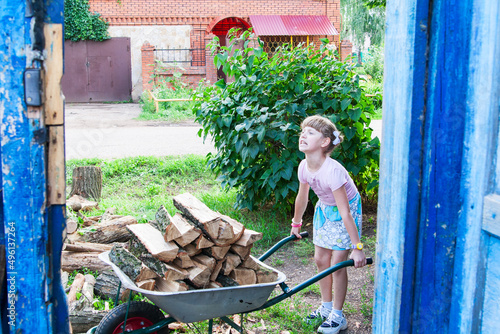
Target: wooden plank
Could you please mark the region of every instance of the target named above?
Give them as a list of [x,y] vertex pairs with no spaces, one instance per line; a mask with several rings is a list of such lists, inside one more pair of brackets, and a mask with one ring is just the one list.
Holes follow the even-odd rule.
[[64,122],[64,99],[61,90],[61,81],[63,73],[63,24],[45,24],[44,29],[46,57],[44,61],[45,73],[44,84],[45,104],[44,102],[45,112],[45,123],[48,125],[62,125]]
[[65,162],[64,139],[64,125],[59,126],[53,126],[49,127],[48,158],[47,185],[48,194],[47,194],[49,205],[55,205],[57,204],[62,205],[66,203],[66,169]]
[[135,235],[154,257],[162,261],[166,262],[173,261],[177,256],[179,248],[174,242],[166,242],[163,237],[160,231],[155,228],[148,223],[144,224],[138,224],[128,225],[127,228]]

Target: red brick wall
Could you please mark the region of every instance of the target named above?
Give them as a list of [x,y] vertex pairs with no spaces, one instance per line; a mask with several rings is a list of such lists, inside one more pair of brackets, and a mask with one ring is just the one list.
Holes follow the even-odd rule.
[[207,25],[215,18],[221,16],[234,16],[247,19],[249,15],[327,15],[338,31],[340,31],[340,0],[181,0],[123,0],[119,1],[113,0],[89,0],[90,9],[99,13],[112,25],[150,25],[165,24],[169,25],[202,24]]

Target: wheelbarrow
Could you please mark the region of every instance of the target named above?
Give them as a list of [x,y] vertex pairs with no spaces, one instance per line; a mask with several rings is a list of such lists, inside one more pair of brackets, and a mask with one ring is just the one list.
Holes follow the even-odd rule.
[[[292,288],[288,287],[285,282],[286,276],[281,272],[263,263],[270,256],[289,241],[296,240],[296,236],[292,235],[281,240],[265,253],[255,260],[261,266],[277,273],[278,277],[275,282],[241,286],[194,290],[178,292],[162,292],[145,290],[140,288],[109,259],[109,252],[100,253],[99,258],[112,267],[124,287],[133,291],[138,292],[149,299],[153,304],[147,302],[131,301],[129,296],[129,301],[114,308],[102,319],[98,326],[91,328],[86,334],[116,334],[124,332],[137,334],[162,333],[169,333],[168,324],[175,322],[190,323],[209,320],[208,332],[212,334],[213,318],[219,318],[239,332],[243,333],[243,328],[227,317],[234,314],[243,314],[265,309],[274,305],[304,289],[339,269],[355,265],[353,260],[343,261],[317,274],[306,281]],[[273,298],[268,299],[278,284],[283,292]],[[301,237],[308,237],[308,232],[302,232]],[[372,259],[367,257],[367,264],[372,264]],[[167,313],[167,317],[163,314],[162,310]]]

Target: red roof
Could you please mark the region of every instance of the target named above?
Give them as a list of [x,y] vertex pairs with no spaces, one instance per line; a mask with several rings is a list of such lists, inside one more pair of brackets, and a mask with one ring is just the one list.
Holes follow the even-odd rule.
[[326,35],[339,35],[333,24],[329,20],[327,16],[317,16],[307,15],[295,16],[273,15],[253,15],[249,16],[253,29],[257,36],[294,36],[307,35],[311,36]]

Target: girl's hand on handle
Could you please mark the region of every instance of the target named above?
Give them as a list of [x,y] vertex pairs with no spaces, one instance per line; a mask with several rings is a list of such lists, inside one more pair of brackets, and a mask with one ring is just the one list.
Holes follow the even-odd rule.
[[292,227],[290,235],[294,235],[298,238],[296,239],[300,239],[303,237],[300,234],[300,227]]
[[366,265],[366,258],[364,253],[362,250],[354,249],[351,254],[350,257],[354,262],[355,269],[356,268],[360,268]]

